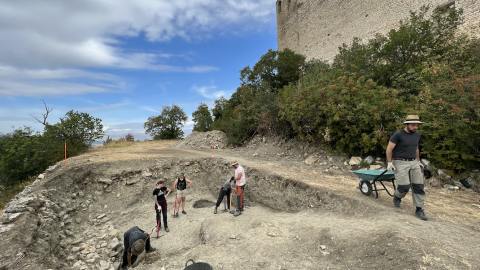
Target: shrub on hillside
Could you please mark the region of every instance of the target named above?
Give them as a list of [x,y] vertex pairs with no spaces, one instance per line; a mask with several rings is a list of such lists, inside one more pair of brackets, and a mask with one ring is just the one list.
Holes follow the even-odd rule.
[[335,58],[333,66],[338,70],[346,64],[352,64],[365,71],[373,74],[373,78],[377,83],[388,87],[403,88],[408,94],[417,95],[422,85],[419,73],[422,63],[429,59],[434,58],[444,61],[449,61],[451,52],[463,44],[456,39],[456,32],[463,20],[463,9],[450,9],[439,7],[430,12],[430,6],[423,6],[418,12],[411,11],[409,20],[401,21],[398,29],[391,29],[386,36],[380,35],[363,43],[361,39],[355,38],[351,45],[343,44]]
[[128,134],[124,137],[125,139],[125,141],[129,142],[133,142],[135,141],[134,136],[135,135],[133,135],[129,133],[130,134]]
[[17,183],[26,180],[30,176],[39,173],[53,163],[53,157],[56,149],[60,144],[63,152],[64,147],[61,143],[53,141],[28,127],[24,127],[15,130],[0,139],[0,185],[7,186],[11,186]]
[[289,121],[301,139],[311,141],[318,141],[334,150],[347,153],[351,155],[356,155],[368,153],[382,155],[385,151],[389,136],[398,129],[407,109],[413,107],[414,98],[407,100],[403,97],[404,91],[379,86],[365,74],[356,72],[354,68],[347,66],[347,70],[336,70],[329,72],[321,72],[318,78],[318,82],[309,86],[299,85],[300,91],[291,90],[293,86],[285,88],[284,92],[289,92],[290,96],[280,112],[280,116]]
[[105,146],[113,142],[114,142],[114,140],[108,136],[107,135],[107,139],[104,141],[103,142],[104,147]]
[[[419,101],[417,109],[425,122],[420,131],[424,138],[422,140],[425,153],[437,166],[457,170],[471,169],[480,167],[480,75],[473,73],[469,76],[455,77],[448,65],[438,64],[424,69],[422,74],[429,82],[419,95]],[[451,78],[447,82],[446,78]]]

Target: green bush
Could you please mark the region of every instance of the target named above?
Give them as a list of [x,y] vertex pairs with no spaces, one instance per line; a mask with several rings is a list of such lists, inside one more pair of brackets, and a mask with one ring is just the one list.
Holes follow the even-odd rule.
[[474,73],[469,76],[456,77],[451,71],[450,67],[445,64],[437,64],[425,68],[421,74],[429,83],[423,89],[419,96],[418,110],[425,122],[421,129],[424,153],[439,167],[453,169],[458,172],[467,169],[480,168],[480,90],[479,86],[480,76]]
[[283,90],[291,94],[281,111],[280,116],[289,121],[302,140],[319,141],[330,149],[354,155],[367,154],[384,154],[389,136],[399,128],[398,124],[405,114],[406,109],[412,107],[413,98],[405,102],[404,91],[379,86],[363,72],[355,72],[355,68],[351,67],[346,70],[333,70],[329,72],[323,70],[318,76],[318,82],[309,86],[304,86],[303,83],[299,84],[300,92],[289,89],[296,86],[287,87]]
[[102,138],[104,133],[102,124],[100,119],[91,117],[90,114],[75,112],[73,110],[68,112],[57,124],[52,125],[46,124],[43,134],[36,132],[31,127],[25,127],[17,129],[3,137],[0,138],[0,185],[7,187],[13,186],[28,179],[28,177],[33,176],[43,171],[49,166],[65,158],[65,142],[67,146],[67,158],[73,156],[80,154],[86,151],[94,140]]
[[7,186],[11,186],[19,182],[25,181],[29,176],[37,174],[45,169],[50,165],[56,149],[56,143],[49,138],[33,131],[30,127],[24,127],[15,130],[0,139],[0,185]]
[[424,6],[417,12],[410,12],[410,20],[400,21],[400,28],[390,30],[386,36],[378,35],[364,43],[357,37],[350,46],[343,44],[335,58],[333,67],[340,70],[346,64],[356,65],[359,69],[373,74],[373,78],[379,85],[404,89],[408,94],[416,95],[420,92],[422,84],[419,74],[423,62],[433,58],[448,61],[451,57],[450,53],[459,46],[456,36],[456,31],[463,21],[463,9],[450,9],[439,7],[435,8],[429,16],[429,6]]

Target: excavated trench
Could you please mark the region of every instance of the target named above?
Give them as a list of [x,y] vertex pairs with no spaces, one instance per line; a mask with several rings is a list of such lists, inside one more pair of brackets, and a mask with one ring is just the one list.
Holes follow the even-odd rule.
[[[185,261],[190,258],[211,263],[215,269],[348,269],[417,268],[424,258],[421,245],[400,237],[398,232],[386,227],[376,227],[376,213],[383,210],[373,205],[360,204],[356,199],[334,194],[328,190],[310,186],[302,182],[284,178],[273,173],[262,171],[245,166],[247,185],[245,191],[246,211],[237,218],[227,213],[214,215],[213,210],[221,184],[232,176],[233,171],[226,160],[201,158],[197,159],[165,158],[98,163],[58,169],[28,188],[13,202],[9,204],[4,219],[19,214],[2,226],[14,225],[1,235],[3,243],[12,243],[0,246],[3,257],[0,269],[97,269],[106,270],[117,269],[121,261],[123,246],[123,233],[134,225],[149,231],[156,224],[152,194],[156,182],[161,179],[166,181],[166,186],[171,188],[178,172],[182,171],[194,183],[188,191],[186,206],[187,215],[180,214],[180,218],[173,218],[174,194],[168,197],[168,219],[170,232],[166,233],[162,228],[159,233],[160,238],[152,238],[152,245],[160,251],[139,256],[136,265],[137,269],[183,269]],[[234,196],[232,206],[237,201]]]

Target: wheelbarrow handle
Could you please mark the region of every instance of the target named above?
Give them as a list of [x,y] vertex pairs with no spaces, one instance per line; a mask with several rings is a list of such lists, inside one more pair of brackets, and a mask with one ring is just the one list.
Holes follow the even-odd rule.
[[196,264],[195,263],[193,259],[189,259],[189,261],[188,259],[185,265],[185,268],[187,268],[188,262],[190,262],[191,260],[192,264]]
[[385,170],[385,171],[376,177],[373,181],[375,181],[385,174],[388,170]]

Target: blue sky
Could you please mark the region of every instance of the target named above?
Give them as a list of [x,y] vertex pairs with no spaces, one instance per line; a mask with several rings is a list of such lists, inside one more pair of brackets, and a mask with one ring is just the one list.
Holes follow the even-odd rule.
[[[239,70],[248,65],[253,66],[268,49],[276,49],[276,31],[275,0],[247,0],[241,1],[223,0],[138,0],[134,1],[104,0],[65,1],[61,0],[0,0],[0,85],[0,132],[7,133],[12,131],[12,127],[30,126],[37,130],[44,128],[29,115],[40,117],[45,111],[42,98],[52,110],[48,119],[48,123],[55,123],[71,109],[87,113],[101,119],[109,135],[139,134],[144,132],[143,124],[149,116],[160,115],[162,105],[178,104],[189,117],[202,101],[211,107],[214,101],[222,95],[229,98],[239,85]],[[184,129],[187,134],[191,131],[193,124],[190,119]]]

